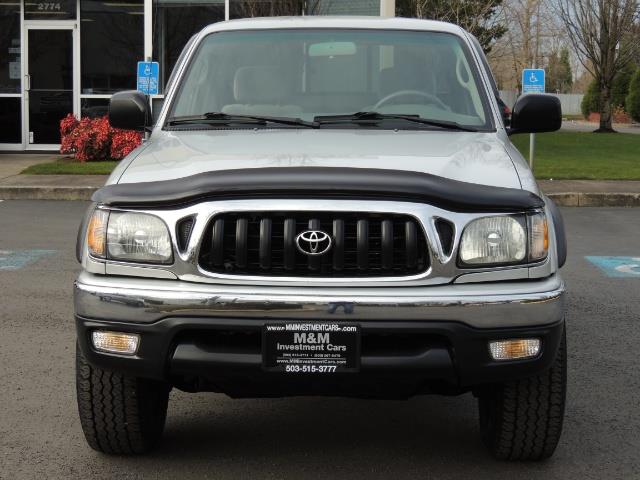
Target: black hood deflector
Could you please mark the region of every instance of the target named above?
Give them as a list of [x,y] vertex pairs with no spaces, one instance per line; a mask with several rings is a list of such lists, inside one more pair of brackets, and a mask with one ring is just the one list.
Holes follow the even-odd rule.
[[106,186],[94,193],[92,200],[103,205],[123,207],[173,207],[213,199],[280,197],[285,198],[345,198],[410,201],[430,204],[447,210],[459,212],[514,212],[544,207],[544,201],[538,196],[526,190],[488,186],[458,181],[424,173],[382,169],[327,167],[280,167],[276,168],[253,168],[207,172],[173,180],[150,182],[114,184]]

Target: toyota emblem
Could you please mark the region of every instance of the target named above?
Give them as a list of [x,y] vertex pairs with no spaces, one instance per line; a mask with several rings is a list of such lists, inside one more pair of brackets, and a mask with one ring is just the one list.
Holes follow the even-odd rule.
[[296,244],[299,251],[310,256],[321,255],[327,252],[332,247],[332,241],[330,236],[326,232],[318,230],[310,230],[300,233],[296,238]]

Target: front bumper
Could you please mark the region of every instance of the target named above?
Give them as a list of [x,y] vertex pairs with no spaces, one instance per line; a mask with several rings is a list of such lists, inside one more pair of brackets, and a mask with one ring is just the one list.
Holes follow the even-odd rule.
[[[186,282],[122,277],[101,277],[82,272],[75,284],[76,322],[80,347],[90,363],[102,368],[122,371],[131,375],[167,380],[184,389],[221,391],[233,396],[263,396],[305,394],[328,394],[387,397],[404,397],[423,392],[459,392],[488,383],[501,382],[534,374],[548,368],[554,360],[563,330],[564,285],[559,275],[537,281],[449,285],[435,287],[363,288],[350,289],[249,287],[191,284]],[[262,367],[260,330],[268,320],[317,320],[346,321],[360,324],[362,339],[360,372],[318,377],[265,372]],[[142,342],[136,356],[126,357],[95,352],[89,343],[90,331],[102,329],[139,333]],[[488,341],[523,337],[541,337],[543,349],[539,356],[530,360],[495,362],[489,356]]]
[[245,319],[342,320],[348,321],[363,320],[453,321],[477,328],[528,327],[553,323],[563,318],[565,286],[560,276],[556,275],[540,280],[410,287],[275,287],[201,284],[172,280],[94,275],[83,271],[75,283],[75,313],[81,317],[131,323],[152,323],[171,316],[219,317]]

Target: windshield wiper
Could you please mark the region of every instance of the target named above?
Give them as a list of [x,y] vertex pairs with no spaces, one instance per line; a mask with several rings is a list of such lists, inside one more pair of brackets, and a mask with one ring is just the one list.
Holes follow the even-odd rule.
[[462,125],[456,122],[423,118],[418,115],[396,114],[385,114],[373,111],[364,111],[351,114],[337,115],[316,116],[313,120],[321,125],[337,123],[375,124],[385,120],[400,120],[427,125],[450,130],[456,130],[474,132],[478,132],[477,128]]
[[224,124],[222,125],[237,124],[264,125],[270,123],[297,126],[302,126],[312,128],[317,128],[319,123],[306,121],[299,118],[265,116],[255,115],[229,114],[218,112],[209,112],[199,115],[171,117],[167,120],[167,125],[172,126],[203,123],[208,124]]

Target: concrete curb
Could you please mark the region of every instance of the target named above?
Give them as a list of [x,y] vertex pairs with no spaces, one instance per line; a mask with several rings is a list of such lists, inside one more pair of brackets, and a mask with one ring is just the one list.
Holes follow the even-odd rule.
[[640,207],[640,193],[590,193],[569,192],[565,193],[556,193],[546,194],[550,198],[559,206],[570,207]]
[[93,187],[69,187],[47,186],[0,186],[0,199],[7,200],[90,200],[92,195],[98,188]]
[[[74,200],[85,201],[90,200],[92,195],[98,188],[94,187],[29,186],[0,186],[0,200]],[[640,193],[590,193],[569,192],[565,193],[553,193],[547,194],[557,205],[565,207],[640,207]]]

